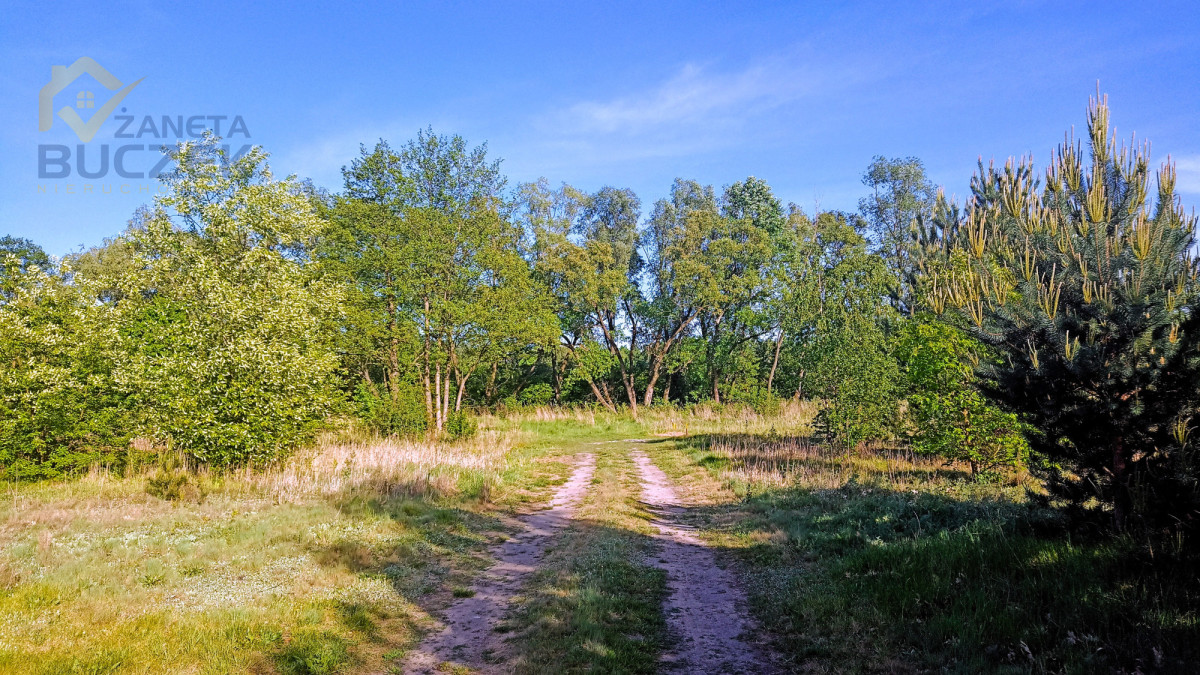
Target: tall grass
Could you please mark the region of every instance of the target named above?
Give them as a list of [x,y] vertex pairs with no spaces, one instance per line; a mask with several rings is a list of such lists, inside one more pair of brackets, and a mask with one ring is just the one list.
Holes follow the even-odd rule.
[[405,497],[487,496],[496,485],[507,466],[520,434],[517,430],[486,429],[469,440],[454,442],[440,442],[399,438],[383,438],[343,441],[333,436],[297,453],[280,466],[264,471],[249,470],[238,477],[240,481],[279,500],[295,500],[317,495]]

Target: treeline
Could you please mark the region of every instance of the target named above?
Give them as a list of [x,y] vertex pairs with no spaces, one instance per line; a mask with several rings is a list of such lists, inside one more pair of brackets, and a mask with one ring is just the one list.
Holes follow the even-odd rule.
[[764,181],[751,177],[721,189],[678,178],[667,196],[647,206],[629,189],[605,187],[591,194],[545,180],[511,187],[486,149],[426,130],[397,149],[382,141],[350,162],[337,195],[270,173],[261,151],[226,159],[214,138],[179,146],[165,196],[135,216],[126,232],[101,247],[54,261],[25,239],[0,241],[0,470],[8,480],[58,476],[98,462],[118,467],[136,461],[135,447],[173,447],[215,467],[275,459],[338,416],[352,416],[383,433],[457,437],[473,432],[472,409],[580,403],[636,415],[648,405],[738,402],[770,412],[784,397],[821,400],[820,431],[842,448],[877,439],[964,461],[981,474],[1005,465],[1027,465],[1046,476],[1052,498],[1127,526],[1192,527],[1197,517],[1197,474],[1190,434],[1200,392],[1194,227],[1175,195],[1170,165],[1151,175],[1146,148],[1121,147],[1110,136],[1105,103],[1090,107],[1087,146],[1068,138],[1039,177],[1029,160],[980,168],[965,204],[951,203],[932,186],[917,159],[876,159],[863,177],[868,191],[856,213],[804,211],[781,203]]

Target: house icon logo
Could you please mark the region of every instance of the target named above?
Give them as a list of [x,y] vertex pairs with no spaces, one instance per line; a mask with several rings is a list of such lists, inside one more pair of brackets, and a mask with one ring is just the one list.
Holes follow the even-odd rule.
[[[126,86],[96,61],[88,57],[81,57],[70,66],[52,66],[52,78],[41,90],[39,96],[39,131],[45,132],[51,129],[54,119],[53,98],[84,74],[89,75],[110,91],[117,92],[99,108],[95,108],[94,91],[79,91],[74,108],[68,105],[61,108],[57,114],[76,134],[82,142],[89,142],[120,103],[144,78],[138,80]],[[85,122],[75,108],[96,110]]]

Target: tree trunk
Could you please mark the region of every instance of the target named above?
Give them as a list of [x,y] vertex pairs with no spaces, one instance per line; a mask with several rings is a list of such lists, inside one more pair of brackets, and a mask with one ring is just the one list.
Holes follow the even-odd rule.
[[611,412],[616,413],[617,411],[615,404],[611,400],[600,388],[594,380],[588,378],[588,383],[590,386],[596,399]]
[[656,383],[659,377],[659,369],[656,368],[651,370],[648,382],[644,394],[643,401],[643,405],[648,406],[652,405]]
[[444,427],[443,409],[441,397],[442,388],[441,383],[442,378],[440,363],[436,368],[434,386],[435,384],[435,428],[438,435],[440,435]]
[[552,374],[554,394],[553,398],[555,405],[561,405],[562,376],[559,371],[557,352],[551,351],[551,358]]
[[1129,458],[1123,443],[1123,437],[1118,435],[1113,442],[1112,470],[1113,474],[1113,508],[1114,527],[1119,532],[1126,531],[1132,507],[1132,497],[1130,493],[1129,478]]
[[784,332],[781,328],[774,352],[774,356],[767,383],[767,395],[770,396],[772,392],[773,382],[779,361],[782,342],[784,336]]
[[436,415],[434,407],[430,367],[429,306],[428,296],[423,299],[424,310],[423,321],[424,330],[423,341],[423,353],[422,357],[423,365],[423,381],[428,421],[436,422]]
[[456,382],[457,390],[454,410],[456,413],[461,412],[463,398],[465,390],[465,385],[468,378],[463,376],[456,371]]

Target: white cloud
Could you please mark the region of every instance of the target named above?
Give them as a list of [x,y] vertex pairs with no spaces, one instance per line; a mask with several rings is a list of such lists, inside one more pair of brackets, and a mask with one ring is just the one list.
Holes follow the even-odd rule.
[[1175,159],[1177,175],[1176,188],[1178,192],[1192,194],[1200,194],[1200,154],[1180,157]]
[[[572,162],[598,163],[701,153],[736,145],[769,125],[757,125],[761,117],[806,99],[815,99],[860,82],[862,71],[842,65],[810,63],[794,56],[765,59],[740,70],[723,72],[693,62],[682,66],[674,75],[653,86],[639,88],[604,99],[580,101],[543,115],[534,121],[534,135],[546,156],[570,157]],[[770,125],[777,132],[779,125]]]
[[679,124],[701,124],[710,123],[750,107],[772,107],[793,98],[803,81],[763,66],[756,66],[741,72],[729,74],[713,74],[694,64],[688,64],[676,75],[660,85],[649,90],[604,101],[579,102],[562,113],[559,121],[580,131],[607,133],[639,133]]

